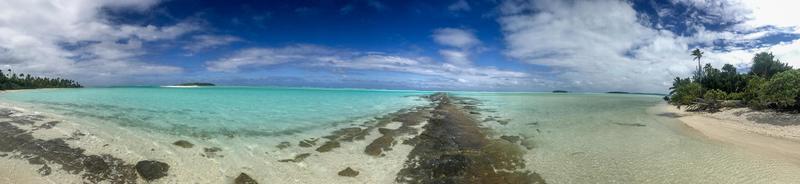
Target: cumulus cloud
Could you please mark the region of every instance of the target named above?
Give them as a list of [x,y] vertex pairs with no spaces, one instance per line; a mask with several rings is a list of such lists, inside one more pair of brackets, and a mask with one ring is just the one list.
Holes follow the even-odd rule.
[[16,71],[51,76],[73,77],[81,81],[91,81],[102,83],[99,78],[105,74],[117,74],[105,76],[123,77],[127,75],[158,74],[169,74],[181,72],[182,68],[149,63],[135,58],[147,52],[142,44],[150,42],[174,39],[188,33],[199,29],[198,25],[189,21],[165,26],[116,24],[104,18],[103,9],[130,9],[136,11],[142,11],[156,4],[156,0],[130,1],[82,0],[66,1],[18,0],[10,0],[0,7],[0,18],[0,48],[5,56],[0,60],[5,66],[15,69]]
[[[521,72],[501,70],[491,67],[468,67],[458,66],[448,63],[437,62],[426,57],[407,57],[377,52],[361,52],[337,49],[313,45],[294,45],[286,47],[270,48],[252,48],[239,51],[227,57],[207,62],[206,67],[209,71],[226,72],[234,72],[249,69],[256,69],[277,66],[284,64],[309,68],[316,68],[331,69],[337,71],[356,70],[371,71],[394,72],[435,77],[437,82],[448,81],[448,87],[462,87],[467,86],[493,88],[491,87],[518,85],[526,81],[531,81],[528,74]],[[425,84],[425,80],[419,84]]]

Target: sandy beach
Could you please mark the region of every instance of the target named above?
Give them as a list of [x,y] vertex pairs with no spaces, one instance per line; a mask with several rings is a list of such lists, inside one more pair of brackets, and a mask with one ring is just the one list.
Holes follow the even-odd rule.
[[657,111],[663,112],[659,115],[674,117],[709,139],[737,146],[751,151],[755,153],[779,157],[800,165],[800,122],[796,120],[800,118],[800,114],[790,114],[774,112],[767,112],[757,111],[746,108],[728,108],[716,113],[698,112],[687,112],[674,106],[663,103],[656,106]]

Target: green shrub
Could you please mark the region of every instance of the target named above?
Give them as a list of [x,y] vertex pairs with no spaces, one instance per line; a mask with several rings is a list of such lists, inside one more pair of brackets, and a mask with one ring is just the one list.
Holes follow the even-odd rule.
[[726,97],[727,95],[724,91],[717,89],[707,91],[704,95],[703,98],[705,101],[719,101],[727,99]]
[[754,75],[749,75],[747,81],[747,85],[743,93],[743,97],[742,99],[745,103],[757,108],[760,107],[760,102],[758,102],[759,96],[767,81],[765,78]]
[[798,102],[800,95],[800,70],[789,70],[777,74],[770,79],[762,88],[758,98],[761,105],[768,107],[787,108],[791,108],[800,106]]
[[670,99],[671,104],[682,105],[690,105],[693,101],[702,96],[702,88],[700,84],[695,82],[690,83],[678,86]]
[[726,99],[729,100],[743,100],[745,95],[745,93],[743,92],[735,92],[727,94]]

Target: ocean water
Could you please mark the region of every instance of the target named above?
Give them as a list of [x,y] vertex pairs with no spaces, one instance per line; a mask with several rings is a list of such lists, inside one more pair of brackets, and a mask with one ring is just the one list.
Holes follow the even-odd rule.
[[[163,161],[171,165],[170,176],[153,183],[229,183],[242,172],[264,183],[392,183],[414,146],[397,144],[383,156],[377,157],[364,154],[365,147],[381,135],[377,128],[362,140],[341,141],[341,146],[330,152],[315,151],[325,140],[324,136],[342,128],[366,128],[371,120],[400,110],[426,105],[430,102],[420,97],[432,92],[344,89],[241,87],[164,88],[157,87],[118,88],[52,89],[8,92],[0,94],[0,102],[65,118],[76,124],[93,124],[83,131],[91,136],[67,140],[71,145],[85,148],[88,152],[114,155],[129,163],[147,159]],[[549,183],[795,183],[800,180],[800,167],[784,160],[761,156],[751,151],[707,139],[671,117],[660,114],[652,108],[662,102],[660,96],[606,94],[498,93],[452,92],[456,96],[477,99],[477,117],[492,137],[507,136],[522,136],[527,169],[538,173]],[[58,124],[49,134],[71,135],[68,124]],[[345,168],[352,168],[361,172],[357,177],[340,177],[335,174]],[[195,144],[193,148],[182,148],[171,144],[177,140],[186,140]],[[320,140],[312,147],[302,147],[297,143],[306,140]],[[397,128],[398,124],[385,126]],[[67,173],[56,176],[72,176]]]
[[34,109],[65,116],[128,127],[144,129],[179,135],[206,136],[224,135],[251,136],[264,136],[290,133],[317,127],[323,127],[359,118],[372,117],[425,103],[416,96],[427,93],[407,91],[340,89],[288,88],[252,87],[208,87],[186,88],[146,87],[114,88],[51,89],[11,92],[0,95],[0,99],[25,105]]
[[526,154],[526,159],[530,167],[552,183],[797,183],[800,179],[800,167],[795,164],[755,153],[718,142],[712,141],[700,135],[673,118],[661,115],[650,108],[661,102],[661,96],[604,94],[501,93],[461,93],[460,96],[471,97],[481,100],[484,111],[481,116],[497,116],[511,120],[507,125],[488,124],[499,134],[527,137],[534,148]]

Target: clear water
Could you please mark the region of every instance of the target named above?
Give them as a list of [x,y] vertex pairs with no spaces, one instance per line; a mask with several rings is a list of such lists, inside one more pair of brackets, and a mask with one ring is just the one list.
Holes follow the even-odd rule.
[[[528,137],[536,147],[525,156],[530,168],[541,174],[550,183],[797,183],[800,179],[800,167],[725,144],[709,140],[684,126],[676,119],[662,116],[647,110],[661,101],[659,96],[598,94],[508,93],[504,94],[488,93],[461,93],[462,96],[474,97],[483,101],[483,108],[495,110],[483,116],[493,115],[512,119],[508,125],[489,124],[500,134]],[[619,124],[640,124],[645,126],[627,126]]]
[[416,96],[427,93],[410,91],[292,88],[239,87],[164,88],[160,87],[133,87],[125,88],[46,89],[5,93],[0,96],[0,100],[25,104],[36,107],[34,109],[71,117],[146,129],[181,135],[194,135],[211,136],[223,134],[234,134],[239,136],[280,134],[347,121],[355,118],[370,117],[425,103]]
[[[136,135],[127,142],[138,142],[116,155],[132,154],[134,158],[152,158],[166,160],[175,165],[175,176],[187,181],[207,181],[202,183],[222,183],[226,177],[236,177],[243,167],[253,168],[253,176],[288,183],[319,183],[319,178],[327,178],[345,167],[358,166],[362,171],[362,177],[351,180],[333,177],[330,183],[385,183],[376,181],[393,181],[392,170],[383,171],[403,162],[404,154],[390,160],[363,155],[363,146],[346,145],[335,153],[317,153],[311,148],[298,148],[277,149],[273,146],[282,141],[298,142],[290,137],[259,135],[282,135],[286,133],[331,126],[338,123],[350,123],[355,119],[368,118],[427,103],[417,96],[430,92],[402,91],[226,87],[192,88],[99,88],[38,90],[0,93],[0,101],[23,105],[33,109],[117,127],[143,129],[182,137],[200,135],[256,135],[247,139],[186,139],[206,147],[215,146],[224,149],[225,157],[216,161],[197,156],[200,150],[177,148],[169,144],[176,139]],[[458,96],[472,97],[481,100],[481,117],[495,116],[512,120],[506,125],[486,121],[494,136],[511,135],[525,137],[526,142],[535,147],[524,155],[528,168],[542,175],[550,183],[797,183],[800,179],[800,166],[781,160],[755,154],[748,150],[709,140],[684,126],[677,119],[661,116],[649,109],[662,101],[659,96],[596,94],[507,93],[474,93],[458,92]],[[297,153],[315,153],[308,163],[296,164],[274,163],[275,160],[291,158]],[[323,136],[326,132],[319,135],[302,134],[299,139]],[[158,151],[151,151],[151,145],[156,145]],[[352,143],[366,145],[367,141]]]

